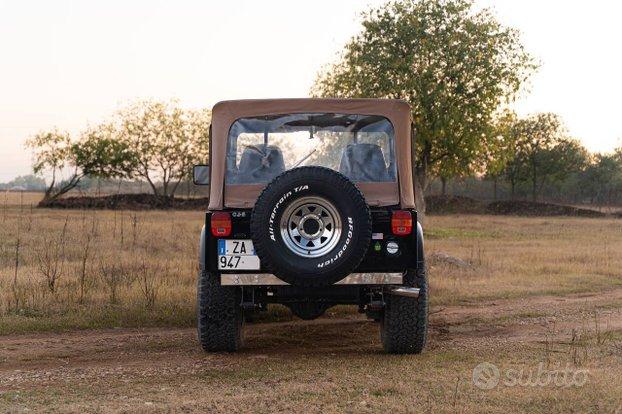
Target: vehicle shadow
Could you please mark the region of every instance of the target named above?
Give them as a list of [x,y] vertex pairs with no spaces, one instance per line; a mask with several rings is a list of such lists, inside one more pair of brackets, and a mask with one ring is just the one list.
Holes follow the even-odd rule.
[[316,354],[331,355],[347,354],[351,355],[362,354],[377,354],[382,353],[378,324],[373,321],[362,318],[337,319],[333,318],[320,318],[310,321],[297,320],[289,322],[278,322],[247,325],[245,336],[245,347],[239,352],[246,355],[261,354],[274,356],[279,355],[312,355]]

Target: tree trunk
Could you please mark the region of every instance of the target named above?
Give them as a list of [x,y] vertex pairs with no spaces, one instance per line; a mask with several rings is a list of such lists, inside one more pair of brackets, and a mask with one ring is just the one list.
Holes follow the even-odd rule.
[[55,200],[76,187],[84,176],[82,173],[78,173],[76,170],[71,178],[61,187],[54,191],[54,187],[50,186],[46,192],[43,198],[39,203],[39,206],[45,206],[49,202]]
[[535,202],[537,201],[537,182],[535,174],[534,175],[532,181],[532,201]]
[[447,194],[447,178],[445,177],[441,177],[442,191],[442,195],[444,198]]
[[180,184],[182,180],[182,178],[180,178],[176,181],[175,181],[172,187],[170,192],[170,196],[173,197],[177,191]]
[[83,174],[76,171],[74,174],[65,185],[58,190],[51,198],[52,199],[56,199],[77,187],[81,180],[84,176]]
[[498,177],[494,177],[493,182],[493,201],[497,201],[498,197]]
[[532,201],[535,202],[537,201],[537,168],[533,159],[531,163],[532,165]]
[[414,180],[415,194],[415,206],[417,210],[418,218],[419,222],[423,223],[426,213],[426,206],[425,202],[423,186],[418,178]]
[[148,175],[145,175],[145,177],[152,190],[154,195],[158,196],[159,195],[157,189],[155,185],[151,179]]
[[53,190],[56,183],[56,169],[54,168],[52,172],[52,177],[51,182],[49,186],[46,190],[43,198],[40,204],[50,200],[52,195]]
[[415,202],[415,206],[417,210],[418,217],[418,221],[423,224],[425,218],[426,210],[426,206],[425,202],[424,191],[426,184],[427,178],[426,174],[426,170],[423,166],[419,168],[413,168],[414,172],[413,182],[414,184]]

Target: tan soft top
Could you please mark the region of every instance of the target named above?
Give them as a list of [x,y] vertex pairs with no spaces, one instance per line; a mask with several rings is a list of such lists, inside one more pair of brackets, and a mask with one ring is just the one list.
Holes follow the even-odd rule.
[[[415,208],[411,159],[411,114],[409,104],[402,100],[378,99],[331,99],[305,98],[303,99],[261,99],[222,101],[213,106],[212,117],[211,162],[211,180],[209,204],[209,210],[218,210],[224,207],[239,207],[244,205],[237,202],[230,202],[231,198],[225,196],[224,192],[241,193],[234,189],[235,185],[228,185],[225,189],[226,150],[229,131],[232,124],[239,118],[296,113],[335,113],[385,116],[392,123],[395,131],[395,141],[399,188],[399,203],[402,208]],[[376,195],[381,201],[384,195],[382,187],[375,190]],[[387,201],[393,199],[394,194],[386,194]],[[366,188],[361,188],[367,197]],[[247,188],[237,190],[247,191]]]

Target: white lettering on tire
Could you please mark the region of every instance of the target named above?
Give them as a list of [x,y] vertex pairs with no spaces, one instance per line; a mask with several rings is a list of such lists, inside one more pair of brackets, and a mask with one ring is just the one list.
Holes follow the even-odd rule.
[[274,221],[278,210],[281,205],[293,194],[298,193],[305,190],[309,190],[309,185],[305,184],[294,188],[293,192],[289,191],[280,197],[279,201],[275,205],[271,213],[269,220],[269,236],[271,240],[276,242],[274,227]]
[[323,262],[317,264],[317,268],[323,268],[337,261],[341,257],[348,247],[350,243],[353,234],[354,228],[353,219],[350,217],[348,217],[348,230],[347,237],[343,246],[333,257]]

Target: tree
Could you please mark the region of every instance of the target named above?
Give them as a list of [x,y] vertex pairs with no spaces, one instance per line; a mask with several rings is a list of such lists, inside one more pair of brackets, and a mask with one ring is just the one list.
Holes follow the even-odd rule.
[[[52,178],[44,196],[43,203],[60,196],[77,187],[81,179],[87,176],[103,178],[137,178],[147,180],[155,195],[173,196],[181,181],[190,177],[192,164],[207,161],[209,146],[208,133],[211,113],[207,110],[183,110],[172,102],[143,101],[135,103],[119,111],[117,119],[88,129],[82,133],[79,141],[73,142],[68,134],[55,130],[38,134],[28,141],[27,146],[33,149],[35,161],[33,167],[36,174],[49,170]],[[72,172],[71,178],[57,182],[58,174],[69,168]],[[157,186],[161,182],[161,191]]]
[[[485,176],[493,181],[493,199],[497,201],[498,195],[498,181],[507,170],[508,166],[514,159],[516,151],[516,136],[513,132],[513,127],[517,119],[515,112],[506,111],[495,119],[493,127],[493,135],[491,140],[487,140],[485,149],[482,154],[483,158],[482,164],[485,166]],[[512,197],[514,196],[515,186],[515,182],[512,182]]]
[[579,179],[579,184],[583,194],[589,196],[591,204],[598,203],[603,203],[612,204],[614,198],[617,192],[622,189],[622,157],[615,153],[613,154],[596,154],[592,157],[592,161],[586,168],[584,172]]
[[318,77],[312,91],[315,96],[401,98],[410,102],[416,130],[416,192],[419,209],[424,210],[422,191],[427,188],[430,171],[443,170],[443,163],[455,164],[456,159],[463,166],[472,167],[492,137],[489,129],[495,113],[505,103],[512,99],[536,66],[521,44],[517,31],[502,26],[488,9],[474,11],[472,0],[397,0],[365,13],[362,32],[349,41],[339,61],[325,69]]
[[13,187],[23,188],[28,191],[38,191],[45,190],[47,187],[44,179],[35,175],[31,175],[19,176],[8,182],[4,184],[0,184],[0,188],[12,189]]
[[[116,139],[114,135],[114,128],[109,124],[104,124],[89,129],[83,133],[79,142],[73,142],[68,133],[63,133],[56,130],[39,133],[27,141],[27,145],[34,151],[34,162],[33,169],[36,175],[47,170],[51,175],[51,181],[45,192],[42,202],[43,204],[59,197],[77,187],[82,179],[86,176],[92,176],[104,178],[124,177],[129,175],[134,168],[134,158],[126,144]],[[71,172],[70,177],[59,181],[58,179],[63,170],[68,168]]]
[[539,113],[517,121],[512,126],[510,134],[514,135],[516,150],[513,160],[507,164],[506,175],[511,184],[513,196],[516,183],[521,182],[528,182],[530,186],[532,201],[536,201],[539,193],[546,183],[552,181],[559,181],[567,177],[571,172],[579,170],[586,164],[588,156],[587,151],[575,140],[568,138],[561,120],[557,115],[550,113]]
[[92,128],[87,129],[82,135],[81,141],[72,145],[72,150],[76,163],[80,168],[84,175],[93,177],[104,178],[120,178],[129,177],[136,168],[136,160],[127,143],[118,139],[114,125],[110,123],[105,123]]
[[[155,195],[171,196],[175,193],[180,182],[189,177],[193,164],[206,160],[209,148],[208,131],[210,120],[210,112],[206,110],[192,111],[184,111],[173,102],[141,101],[130,105],[118,112],[118,138],[127,147],[133,158],[133,169],[131,176],[147,180]],[[156,186],[157,181],[161,181],[161,190]]]
[[[185,111],[185,134],[188,140],[186,149],[181,153],[181,170],[187,173],[182,179],[187,179],[191,178],[192,172],[192,167],[196,164],[205,164],[209,159],[209,138],[211,118],[211,111],[208,109],[199,109],[195,110],[189,110]],[[180,184],[178,180],[176,187]]]
[[446,197],[447,193],[447,183],[453,178],[462,177],[468,175],[471,170],[471,166],[465,157],[460,157],[454,156],[445,158],[442,163],[438,163],[437,167],[431,172],[441,180],[441,194]]
[[[56,129],[46,132],[41,132],[32,137],[26,142],[26,146],[32,149],[34,158],[33,167],[34,174],[40,174],[46,171],[51,174],[51,180],[49,185],[48,185],[41,203],[44,203],[61,196],[77,186],[83,175],[76,164],[74,154],[72,150],[73,144],[69,134]],[[66,167],[71,171],[69,178],[57,183],[59,176]]]
[[550,171],[550,174],[542,178],[539,191],[547,181],[557,185],[567,179],[573,173],[583,171],[589,161],[589,152],[582,146],[578,140],[566,137],[563,137],[551,150],[544,152],[548,154],[548,162],[546,172]]

